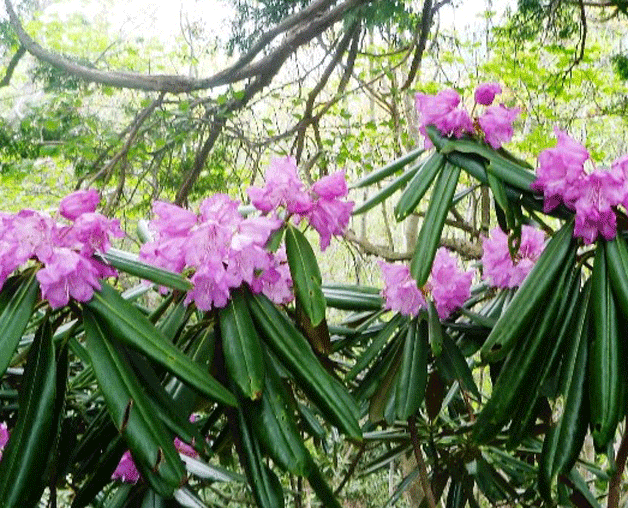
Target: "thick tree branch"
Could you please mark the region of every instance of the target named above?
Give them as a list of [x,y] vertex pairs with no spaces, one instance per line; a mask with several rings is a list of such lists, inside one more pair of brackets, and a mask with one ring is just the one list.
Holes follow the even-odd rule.
[[411,86],[420,67],[431,25],[434,12],[432,8],[432,0],[424,0],[423,8],[421,18],[419,35],[415,51],[408,75],[405,82],[400,89],[402,92]]
[[[146,75],[128,72],[104,71],[83,66],[45,49],[27,34],[13,8],[11,0],[5,0],[6,8],[13,28],[21,44],[34,56],[60,70],[84,80],[114,87],[171,93],[176,94],[211,88],[265,75],[269,69],[275,66],[278,60],[282,62],[299,47],[307,43],[343,17],[346,12],[372,0],[345,0],[333,8],[325,10],[332,2],[328,0],[316,0],[305,9],[291,16],[263,35],[257,43],[233,65],[207,78],[199,79],[178,75]],[[269,41],[287,30],[284,39],[263,58],[253,61]]]
[[0,82],[0,88],[10,85],[9,84],[15,69],[17,65],[26,52],[26,48],[21,45],[11,59],[8,65],[4,76]]

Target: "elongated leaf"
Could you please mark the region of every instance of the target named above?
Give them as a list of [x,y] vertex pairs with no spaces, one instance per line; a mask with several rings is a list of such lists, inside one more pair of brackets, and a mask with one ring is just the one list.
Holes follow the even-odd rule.
[[329,508],[343,508],[336,498],[332,490],[316,465],[313,462],[310,466],[310,472],[308,476],[308,481],[313,491],[314,491],[324,507]]
[[5,372],[17,347],[28,322],[32,314],[39,287],[34,271],[30,271],[24,278],[17,278],[6,281],[0,297],[0,377]]
[[309,243],[301,231],[290,225],[286,230],[286,252],[296,296],[314,327],[321,323],[325,317],[325,298],[321,289],[322,279],[317,260]]
[[539,469],[539,484],[541,492],[547,499],[551,499],[551,486],[556,475],[563,473],[567,474],[573,466],[580,452],[587,431],[588,415],[588,401],[585,382],[586,378],[588,349],[589,342],[588,337],[590,314],[590,293],[591,285],[587,284],[583,292],[578,300],[579,308],[571,327],[572,334],[567,344],[568,350],[563,362],[561,376],[563,383],[564,409],[560,419],[550,430],[545,438],[541,455]]
[[364,213],[384,201],[399,189],[406,185],[411,180],[421,167],[422,163],[418,163],[409,168],[392,182],[372,196],[363,203],[353,210],[352,215],[358,215]]
[[103,282],[101,291],[95,293],[91,301],[83,304],[98,316],[98,321],[105,324],[107,328],[116,339],[141,352],[161,365],[174,375],[210,398],[219,402],[229,405],[236,405],[237,401],[233,395],[199,366],[182,353],[168,341],[154,325],[131,304],[123,299],[112,287]]
[[269,367],[267,375],[263,396],[259,402],[249,403],[243,406],[246,411],[246,416],[259,441],[275,463],[285,470],[300,476],[306,476],[310,473],[311,457],[302,440],[291,412],[288,407],[287,396],[279,378],[273,369]]
[[134,351],[126,350],[125,352],[133,367],[136,374],[142,385],[147,388],[147,394],[152,405],[153,409],[156,414],[171,431],[188,444],[193,444],[194,448],[201,454],[204,450],[204,440],[201,434],[189,420],[189,412],[181,409],[177,403],[161,384],[159,378],[150,364],[144,357]]
[[91,311],[84,309],[83,317],[88,349],[95,373],[109,412],[116,427],[123,435],[141,472],[147,477],[154,490],[164,496],[169,497],[182,482],[185,475],[185,469],[174,446],[171,435],[167,432],[162,422],[154,413],[151,404],[133,371],[113,345],[107,340],[106,330]]
[[99,256],[103,261],[117,269],[125,272],[153,282],[161,286],[187,291],[193,288],[192,283],[179,274],[155,267],[139,260],[139,257],[131,253],[112,248],[110,248],[105,255]]
[[398,328],[407,326],[408,318],[400,314],[396,314],[385,326],[377,336],[373,340],[369,346],[358,359],[352,368],[345,377],[345,382],[354,379],[380,352],[388,340],[395,332]]
[[445,164],[445,157],[438,152],[434,152],[425,162],[414,176],[402,194],[394,209],[395,217],[398,222],[402,220],[412,213],[438,174]]
[[358,410],[355,402],[343,386],[326,372],[314,355],[311,348],[307,342],[285,315],[281,312],[264,295],[250,295],[247,300],[255,321],[262,334],[262,339],[273,351],[295,378],[303,390],[319,407],[330,421],[354,439],[361,439],[361,430],[357,420]]
[[429,343],[433,356],[437,358],[441,355],[443,344],[444,333],[442,327],[438,314],[434,304],[431,300],[428,300],[428,335]]
[[56,390],[57,386],[56,375],[57,368],[50,325],[46,318],[37,332],[29,354],[24,376],[24,383],[20,392],[18,418],[0,463],[0,498],[3,508],[25,508],[37,506],[46,485],[45,470],[56,439],[57,426],[55,420]]
[[424,399],[427,380],[427,362],[429,349],[427,323],[422,318],[419,323],[415,321],[410,324],[405,339],[401,366],[397,381],[397,390],[395,394],[396,404],[396,414],[399,419],[406,420],[418,411]]
[[509,305],[503,313],[491,331],[481,350],[482,358],[486,360],[496,360],[503,359],[526,331],[527,325],[533,318],[538,309],[547,301],[547,294],[552,288],[559,272],[563,269],[569,252],[573,250],[572,232],[573,228],[573,222],[568,222],[560,229],[549,242],[533,268],[523,282]]
[[518,189],[529,192],[531,191],[530,186],[535,179],[535,175],[523,166],[507,158],[484,143],[469,138],[461,139],[451,139],[443,138],[433,126],[428,126],[426,130],[438,150],[445,154],[455,151],[462,153],[471,153],[479,155],[489,161],[491,170],[498,178]]
[[283,490],[276,475],[264,463],[260,445],[252,431],[241,409],[237,409],[237,429],[240,446],[239,450],[241,461],[245,471],[256,502],[259,508],[283,508],[284,504]]
[[351,185],[350,188],[359,188],[368,186],[378,182],[396,172],[404,166],[411,162],[421,155],[425,150],[421,148],[417,148],[387,165],[372,172]]
[[180,457],[184,463],[188,472],[199,478],[219,482],[228,482],[245,483],[246,479],[241,475],[232,471],[230,471],[222,467],[206,463],[199,459],[184,454],[180,454]]
[[219,311],[219,317],[225,362],[231,380],[246,398],[257,401],[261,396],[265,378],[264,362],[260,340],[251,318],[244,296],[241,291],[233,291],[228,305]]
[[383,300],[378,290],[374,293],[370,291],[365,291],[366,288],[362,288],[357,286],[343,288],[324,285],[322,288],[325,298],[327,306],[343,310],[360,311],[376,311],[381,309],[383,305]]
[[613,439],[618,422],[625,409],[619,407],[621,396],[621,376],[623,361],[620,355],[621,346],[619,326],[615,298],[612,292],[606,262],[603,242],[598,242],[591,279],[591,305],[594,331],[589,349],[588,366],[588,376],[591,431],[595,447],[598,452],[605,450],[608,443]]
[[476,384],[471,370],[466,360],[453,340],[447,334],[443,334],[443,350],[439,360],[448,366],[447,371],[450,372],[453,379],[457,380],[463,389],[473,394],[478,399],[482,398]]
[[449,211],[460,173],[460,169],[447,163],[437,178],[417,241],[417,246],[410,265],[412,275],[420,287],[425,284],[430,273],[435,254],[438,247],[446,217]]

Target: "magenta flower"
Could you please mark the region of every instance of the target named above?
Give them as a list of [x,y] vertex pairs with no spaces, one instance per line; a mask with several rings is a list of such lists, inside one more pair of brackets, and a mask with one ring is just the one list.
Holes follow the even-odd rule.
[[508,245],[508,236],[499,228],[491,229],[489,238],[483,239],[483,253],[482,258],[483,276],[493,287],[508,288],[519,287],[538,259],[543,250],[545,241],[543,232],[531,226],[523,225],[521,233],[521,239],[518,253],[512,259]]
[[585,177],[584,164],[590,157],[589,153],[586,148],[571,138],[565,133],[555,127],[554,131],[558,139],[557,145],[553,148],[546,149],[539,154],[539,166],[537,170],[537,178],[530,188],[544,193],[544,211],[549,212],[562,203],[573,209],[574,203],[578,196],[578,189],[581,180]]
[[269,255],[270,262],[270,266],[260,274],[257,275],[251,284],[251,290],[255,293],[262,293],[275,303],[279,305],[284,305],[289,303],[295,298],[292,290],[293,284],[286,254],[285,247],[281,247],[274,255]]
[[3,451],[8,442],[10,435],[6,422],[2,422],[0,425],[0,461],[2,458]]
[[497,83],[484,83],[476,88],[474,95],[475,102],[482,105],[489,106],[494,102],[495,95],[502,93],[502,87]]
[[317,199],[307,216],[310,225],[316,229],[320,236],[320,247],[323,252],[328,247],[332,236],[343,234],[349,223],[354,202],[346,202],[335,199],[330,200],[324,199]]
[[473,122],[467,112],[461,109],[456,109],[445,115],[440,117],[434,121],[434,124],[439,131],[445,136],[460,138],[465,134],[470,134],[474,132]]
[[65,218],[72,221],[76,220],[76,218],[85,213],[94,213],[100,201],[100,197],[98,191],[94,189],[90,189],[88,190],[79,190],[70,194],[61,200],[59,207],[60,214]]
[[385,308],[395,311],[407,316],[416,316],[422,308],[426,308],[426,302],[424,297],[410,273],[409,267],[405,265],[393,264],[379,261],[379,263],[384,281],[384,288],[382,291],[382,295],[385,300]]
[[424,293],[430,292],[440,319],[445,319],[469,298],[473,272],[469,271],[465,272],[460,271],[457,260],[446,248],[439,248],[436,253],[430,276],[423,290],[419,289],[407,266],[380,262],[384,284],[382,295],[385,300],[385,308],[395,311],[408,316],[417,316],[420,310],[427,307]]
[[502,105],[487,108],[484,114],[478,120],[479,125],[485,134],[486,141],[492,148],[496,150],[500,148],[502,144],[510,141],[513,135],[513,122],[521,110],[518,108],[507,108]]
[[205,222],[209,221],[214,222],[225,227],[230,228],[234,227],[242,221],[242,217],[238,210],[241,202],[231,199],[227,194],[216,194],[202,201],[199,208],[200,214],[200,221]]
[[454,311],[458,308],[469,298],[471,285],[473,278],[473,270],[464,272],[460,271],[457,258],[453,255],[445,248],[442,247],[437,250],[434,260],[429,280],[427,286],[431,292],[432,298],[440,319],[444,320]]
[[433,146],[426,132],[426,126],[433,125],[445,136],[454,136],[459,138],[465,133],[473,133],[473,123],[470,117],[464,110],[456,109],[460,101],[460,97],[458,93],[452,89],[440,91],[436,96],[419,93],[415,94],[415,104],[419,119],[420,124],[419,131],[425,138],[425,148],[429,148]]
[[606,240],[610,240],[616,236],[616,215],[612,208],[620,203],[625,195],[625,181],[622,174],[611,171],[596,170],[583,178],[577,188],[577,197],[574,204],[576,213],[575,217],[574,236],[583,238],[584,242],[590,245],[600,233]]
[[112,475],[112,479],[117,480],[127,483],[136,483],[140,479],[141,475],[134,462],[129,449],[122,456],[120,461],[117,466]]
[[211,262],[204,265],[198,269],[191,279],[194,288],[187,293],[185,300],[186,305],[193,301],[198,309],[203,311],[207,311],[214,307],[221,308],[226,306],[229,300],[230,292],[229,276],[223,264],[219,262]]
[[312,205],[312,201],[297,174],[296,160],[292,157],[273,158],[265,175],[266,184],[263,188],[251,187],[247,191],[253,205],[262,212],[268,213],[280,206],[284,207],[289,213],[302,215],[308,212]]
[[109,219],[101,214],[97,213],[86,212],[77,217],[73,225],[68,228],[64,228],[63,234],[57,235],[61,238],[55,243],[60,246],[65,246],[76,249],[85,257],[90,257],[95,253],[106,253],[111,245],[110,237],[115,237],[120,238],[124,237],[124,233],[120,228],[118,219]]
[[155,201],[152,208],[156,218],[150,221],[150,227],[154,230],[161,236],[170,237],[181,236],[185,236],[197,222],[197,217],[194,213],[184,209],[176,205],[160,201]]
[[37,257],[40,261],[46,261],[52,256],[55,243],[53,239],[55,231],[55,223],[49,216],[30,210],[22,210],[13,216],[11,223],[11,230],[8,236],[15,247],[14,255],[19,264],[24,262],[33,256]]
[[92,298],[94,290],[99,290],[101,286],[97,278],[97,272],[92,264],[88,260],[72,250],[65,248],[57,248],[44,268],[37,272],[36,276],[40,284],[43,298],[47,299],[50,305],[54,309],[67,305],[70,297],[78,301],[85,302]]
[[340,171],[324,177],[314,183],[311,189],[319,198],[330,200],[337,198],[342,198],[347,196],[348,190],[344,171]]

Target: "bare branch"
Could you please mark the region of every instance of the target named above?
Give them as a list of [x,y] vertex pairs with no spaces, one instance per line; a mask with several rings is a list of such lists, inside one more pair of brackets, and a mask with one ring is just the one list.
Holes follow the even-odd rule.
[[[373,244],[367,240],[358,238],[353,231],[349,230],[344,233],[344,239],[355,245],[365,254],[379,257],[389,262],[400,261],[407,261],[413,258],[414,252],[396,252],[384,246]],[[482,255],[482,248],[478,245],[461,239],[447,238],[442,238],[439,244],[457,253],[462,257],[466,259],[479,259]]]
[[400,89],[402,91],[408,89],[412,84],[420,66],[425,49],[427,40],[432,22],[434,12],[432,8],[432,0],[424,0],[423,8],[421,18],[420,31],[415,51],[409,72],[406,80]]
[[14,71],[17,65],[26,52],[26,48],[21,45],[11,59],[8,65],[4,76],[0,82],[0,88],[4,87],[9,85],[11,79]]
[[[346,12],[372,0],[345,0],[329,10],[325,10],[332,2],[328,0],[316,0],[305,9],[291,16],[263,35],[257,43],[233,65],[209,77],[200,79],[179,75],[146,75],[130,72],[104,71],[80,65],[55,53],[48,51],[31,38],[24,29],[12,6],[11,0],[4,0],[11,24],[23,46],[37,58],[67,73],[88,81],[119,88],[123,88],[172,93],[176,94],[206,89],[268,74],[268,69],[274,67],[277,61],[283,62],[301,46],[307,43],[343,17]],[[279,34],[288,31],[281,43],[264,57],[256,61],[252,61],[265,45]]]

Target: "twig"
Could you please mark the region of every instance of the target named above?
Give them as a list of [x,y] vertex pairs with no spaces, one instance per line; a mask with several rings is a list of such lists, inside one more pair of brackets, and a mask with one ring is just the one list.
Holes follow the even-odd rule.
[[628,456],[628,422],[626,422],[624,432],[616,458],[616,469],[609,483],[609,490],[607,508],[618,508],[620,495],[620,490],[622,482],[622,478]]
[[349,468],[344,476],[342,480],[334,492],[334,496],[338,496],[346,484],[353,474],[360,460],[366,449],[366,443],[362,442],[359,449],[352,461]]
[[417,433],[416,420],[414,416],[411,416],[408,420],[408,427],[415,456],[419,469],[419,475],[422,486],[429,508],[436,508],[436,504],[430,484],[427,469],[420,446]]

